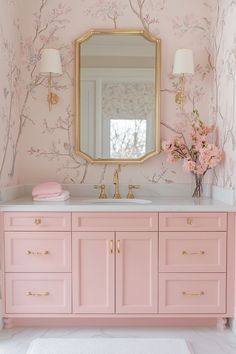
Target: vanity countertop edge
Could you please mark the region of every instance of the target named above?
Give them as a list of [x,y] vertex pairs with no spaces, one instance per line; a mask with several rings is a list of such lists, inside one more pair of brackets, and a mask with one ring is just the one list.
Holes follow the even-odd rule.
[[194,199],[190,197],[170,197],[148,198],[152,202],[149,204],[95,204],[89,203],[89,198],[84,198],[72,197],[68,200],[64,202],[34,202],[31,197],[22,197],[6,202],[0,202],[0,212],[23,212],[28,211],[43,212],[236,212],[236,206],[231,205],[209,198]]

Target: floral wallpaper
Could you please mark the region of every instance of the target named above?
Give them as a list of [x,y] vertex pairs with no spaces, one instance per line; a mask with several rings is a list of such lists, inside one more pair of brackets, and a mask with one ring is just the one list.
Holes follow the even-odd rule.
[[[225,188],[235,189],[236,185],[236,29],[235,25],[236,11],[236,0],[217,0],[215,23],[212,34],[214,39],[212,50],[213,55],[212,68],[214,74],[213,83],[213,92],[211,108],[214,119],[218,128],[219,133],[216,138],[225,151],[225,159],[223,164],[216,171],[214,183]],[[235,194],[235,205],[236,203],[236,192]]]
[[[212,82],[218,88],[213,91],[223,90],[223,86],[218,89],[219,81],[220,57],[225,60],[224,70],[228,71],[223,49],[212,48],[212,38],[217,38],[215,42],[225,42],[221,37],[221,27],[227,37],[222,8],[217,14],[215,10],[224,4],[222,0],[178,0],[178,7],[175,0],[34,0],[15,1],[11,0],[1,0],[10,8],[18,8],[13,17],[13,29],[17,34],[13,49],[13,57],[18,56],[17,64],[19,76],[13,86],[17,93],[18,103],[11,103],[9,94],[7,105],[17,111],[15,122],[6,114],[2,116],[5,128],[1,134],[7,135],[7,131],[11,132],[6,149],[1,138],[2,150],[6,152],[9,162],[4,164],[4,173],[0,176],[2,185],[13,183],[33,183],[53,179],[66,183],[95,183],[99,182],[110,183],[115,166],[109,165],[91,165],[74,153],[74,40],[91,28],[144,28],[162,39],[162,47],[161,136],[165,139],[177,132],[182,132],[190,121],[193,105],[198,109],[202,118],[210,121],[215,118],[220,127],[220,114],[215,115],[220,103],[213,104],[220,95],[219,92],[212,97]],[[191,182],[191,176],[183,171],[181,164],[169,164],[162,153],[140,165],[131,165],[121,166],[121,183],[156,183]],[[59,103],[49,112],[46,100],[47,90],[47,81],[39,75],[38,66],[42,50],[48,46],[60,49],[63,60],[63,75],[54,80],[55,89],[60,97]],[[195,75],[187,80],[187,101],[184,112],[180,111],[174,101],[178,80],[171,75],[175,50],[183,47],[193,49],[195,60]],[[216,184],[233,187],[233,176],[228,182],[222,168],[216,172]],[[0,64],[0,70],[9,74],[11,70],[8,61]],[[231,173],[231,164],[226,157],[227,175]],[[10,42],[11,30],[6,25],[5,32]],[[9,91],[9,83],[5,82],[3,93]],[[224,107],[229,118],[231,106],[229,101],[228,108]],[[3,47],[5,59],[9,56],[7,48]],[[225,144],[226,149],[233,145],[230,141]],[[1,43],[4,43],[4,34],[1,32]],[[233,84],[229,74],[227,79]],[[223,94],[221,103],[225,105]],[[230,42],[225,41],[231,48]],[[232,0],[227,2],[234,4]],[[231,128],[227,130],[233,132]]]
[[17,10],[15,1],[10,1],[0,0],[0,50],[1,54],[0,59],[0,76],[1,80],[0,103],[0,119],[1,123],[0,136],[0,187],[10,183],[14,184],[17,183],[17,174],[15,173],[16,161],[16,154],[14,154],[15,145],[17,138],[17,122],[19,114],[18,110],[20,97],[20,87],[19,83],[21,74],[21,70],[19,62],[19,46],[17,46],[17,40],[19,43],[19,22],[17,18]]

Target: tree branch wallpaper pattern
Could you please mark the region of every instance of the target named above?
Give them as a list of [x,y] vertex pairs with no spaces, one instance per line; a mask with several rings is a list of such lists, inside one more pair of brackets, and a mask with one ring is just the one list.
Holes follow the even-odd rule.
[[[203,119],[215,122],[220,133],[215,136],[225,152],[225,163],[214,172],[214,183],[229,188],[235,188],[235,144],[236,134],[235,111],[236,33],[234,22],[236,11],[236,0],[178,0],[178,7],[175,0],[49,0],[0,0],[1,10],[0,40],[1,54],[0,69],[2,84],[0,95],[2,128],[0,134],[0,183],[1,187],[18,183],[34,183],[53,179],[66,183],[110,183],[115,166],[91,165],[74,153],[74,40],[91,28],[144,28],[162,39],[162,64],[161,131],[162,139],[168,138],[173,132],[185,130],[191,119],[191,112],[194,104]],[[192,177],[183,171],[181,164],[169,165],[162,153],[142,164],[122,166],[121,173],[121,183],[157,183],[190,182]],[[42,49],[51,47],[60,49],[63,60],[63,75],[54,81],[54,88],[60,97],[59,104],[49,113],[46,100],[47,92],[47,81],[39,75],[38,66]],[[178,80],[171,75],[175,50],[184,47],[193,49],[195,60],[195,75],[187,80],[187,103],[183,113],[177,108],[174,101]]]
[[[236,0],[226,0],[228,1],[217,0],[215,24],[212,35],[212,41],[213,65],[212,69],[214,74],[213,80],[212,115],[218,129],[217,137],[218,142],[225,152],[225,158],[224,162],[216,171],[214,183],[225,188],[235,189],[236,185],[236,30],[235,26],[236,10]],[[235,196],[235,205],[236,203],[236,194]]]

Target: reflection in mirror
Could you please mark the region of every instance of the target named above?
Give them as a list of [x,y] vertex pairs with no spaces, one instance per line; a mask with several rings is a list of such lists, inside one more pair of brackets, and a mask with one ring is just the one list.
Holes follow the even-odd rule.
[[77,60],[80,64],[77,79],[79,98],[77,97],[77,151],[92,161],[118,162],[123,161],[141,161],[147,156],[157,153],[159,149],[159,96],[159,85],[157,85],[161,73],[157,71],[160,58],[157,59],[159,40],[147,38],[138,32],[142,31],[129,33],[103,33],[92,33],[84,40],[79,41],[78,54]]

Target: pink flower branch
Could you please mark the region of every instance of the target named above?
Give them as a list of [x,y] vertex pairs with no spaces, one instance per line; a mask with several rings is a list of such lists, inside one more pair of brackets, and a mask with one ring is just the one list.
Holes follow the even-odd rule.
[[[114,28],[117,28],[117,22],[119,17],[123,15],[123,11],[126,6],[125,1],[105,0],[101,0],[96,4],[93,3],[87,7],[86,14],[96,18],[100,18],[104,21],[108,19],[112,21]],[[86,5],[89,1],[87,0],[83,0],[81,1],[86,1]]]
[[195,176],[196,182],[196,188],[194,196],[199,196],[201,193],[201,185],[203,177],[209,169],[212,169],[220,163],[223,157],[223,151],[208,141],[208,135],[213,132],[214,126],[207,125],[200,119],[198,111],[194,110],[193,112],[194,116],[189,135],[189,139],[186,138],[183,133],[179,134],[171,140],[162,142],[162,150],[168,154],[167,161],[172,162],[176,162],[183,159],[183,166],[184,170],[190,172]]
[[65,117],[59,117],[55,125],[50,127],[48,124],[47,120],[44,120],[44,133],[54,134],[58,131],[62,131],[66,133],[66,140],[62,144],[56,143],[54,140],[48,150],[38,149],[32,148],[28,151],[30,155],[41,158],[46,158],[50,161],[55,160],[59,162],[64,161],[61,166],[58,167],[58,172],[65,169],[70,171],[70,181],[75,181],[80,174],[80,168],[83,167],[83,172],[80,178],[80,183],[84,183],[87,175],[88,167],[88,162],[82,159],[75,153],[73,143],[72,144],[73,138],[73,115],[70,106],[68,106],[65,113],[66,113]]
[[[148,31],[150,30],[150,26],[159,22],[157,18],[156,17],[152,17],[147,13],[145,13],[145,5],[147,4],[147,0],[129,0],[130,7],[133,12],[138,18],[141,22],[144,29]],[[159,5],[159,9],[162,10],[164,9],[165,1],[164,1],[160,3],[158,1],[157,5]]]
[[[41,5],[40,5],[38,13],[35,14],[36,21],[35,22],[35,31],[31,44],[35,59],[28,65],[28,68],[30,80],[30,84],[26,85],[24,95],[23,102],[20,108],[19,120],[19,124],[17,132],[14,143],[12,147],[12,164],[11,169],[9,175],[12,177],[14,174],[16,158],[17,156],[19,143],[22,135],[22,132],[25,126],[27,121],[33,121],[26,112],[29,101],[30,98],[34,89],[39,86],[43,84],[44,80],[39,75],[35,75],[35,71],[43,49],[49,43],[54,39],[56,33],[64,28],[64,24],[69,21],[65,20],[63,16],[71,10],[59,4],[57,8],[52,10],[51,14],[49,14],[49,18],[44,20],[44,25],[43,22],[44,12],[46,9],[48,4],[48,0],[41,0]],[[24,54],[24,49],[28,49],[28,43],[22,45],[22,49]]]

